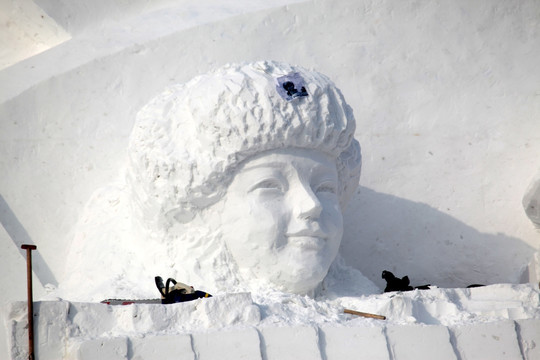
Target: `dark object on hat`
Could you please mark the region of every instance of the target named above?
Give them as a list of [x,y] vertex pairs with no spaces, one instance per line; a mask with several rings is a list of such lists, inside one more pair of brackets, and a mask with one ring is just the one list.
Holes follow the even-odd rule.
[[303,79],[299,73],[293,73],[277,78],[278,85],[276,87],[277,92],[279,93],[281,97],[288,101],[300,97],[304,97],[308,96],[308,94]]

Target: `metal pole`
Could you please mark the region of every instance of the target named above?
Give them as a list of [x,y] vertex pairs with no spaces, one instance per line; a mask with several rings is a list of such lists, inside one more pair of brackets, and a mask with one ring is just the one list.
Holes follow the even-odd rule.
[[34,353],[34,335],[33,312],[33,301],[32,278],[32,258],[31,251],[37,249],[37,246],[33,245],[24,244],[20,247],[23,249],[26,249],[27,257],[27,282],[28,304],[28,327],[29,349],[29,353],[28,360],[35,360]]

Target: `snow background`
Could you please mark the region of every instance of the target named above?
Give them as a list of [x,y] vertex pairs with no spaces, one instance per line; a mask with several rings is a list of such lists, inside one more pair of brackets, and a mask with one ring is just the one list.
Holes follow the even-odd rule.
[[2,269],[0,303],[26,298],[25,256],[19,245],[32,242],[39,247],[34,254],[35,298],[45,295],[44,285],[62,282],[65,259],[76,222],[93,190],[112,182],[125,158],[125,149],[136,111],[165,86],[183,81],[228,62],[264,59],[274,59],[316,69],[330,77],[341,89],[357,118],[357,136],[365,156],[360,187],[345,214],[345,233],[341,251],[347,261],[383,288],[382,269],[411,277],[413,285],[429,283],[444,287],[462,287],[472,283],[520,282],[523,269],[539,246],[540,237],[522,209],[521,198],[539,166],[540,141],[540,71],[536,70],[540,59],[540,4],[535,1],[420,2],[366,1],[349,0],[293,2],[236,1],[229,5],[215,0],[197,4],[186,1],[136,1],[112,4],[106,1],[6,1],[0,2],[2,43],[8,44],[1,53],[0,90],[0,260]]

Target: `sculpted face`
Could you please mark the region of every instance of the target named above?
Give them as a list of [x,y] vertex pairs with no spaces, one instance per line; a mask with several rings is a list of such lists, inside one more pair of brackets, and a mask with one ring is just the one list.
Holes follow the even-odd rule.
[[229,187],[221,208],[221,227],[226,245],[234,258],[242,275],[248,279],[256,279],[281,290],[298,293],[306,293],[312,290],[324,279],[331,264],[337,255],[343,232],[343,222],[338,193],[339,186],[335,160],[320,152],[312,150],[286,149],[262,153],[246,161],[238,171]]
[[[172,85],[147,103],[138,113],[129,141],[127,165],[119,178],[127,180],[97,190],[88,203],[68,260],[68,273],[65,288],[73,294],[84,293],[95,299],[111,296],[133,297],[130,289],[154,293],[155,289],[151,283],[143,290],[139,280],[150,270],[195,284],[201,284],[212,292],[249,290],[255,293],[269,289],[310,295],[326,276],[337,255],[343,232],[342,208],[357,187],[361,169],[361,148],[354,136],[356,124],[352,110],[335,84],[323,74],[300,67],[273,61],[259,61],[227,65],[182,84]],[[88,286],[80,287],[80,275],[94,271],[95,263],[80,264],[81,254],[100,254],[100,264],[115,264],[106,275],[85,280]],[[102,224],[111,224],[111,231],[103,231]],[[123,278],[124,282],[110,282],[111,277]],[[110,248],[106,255],[101,254],[103,248]],[[140,265],[135,269],[131,265],[134,260]]]

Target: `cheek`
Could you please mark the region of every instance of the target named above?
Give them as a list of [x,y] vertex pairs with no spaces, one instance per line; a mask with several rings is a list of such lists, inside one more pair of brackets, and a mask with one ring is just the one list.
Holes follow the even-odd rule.
[[323,204],[322,221],[324,226],[328,228],[329,231],[342,233],[343,229],[343,218],[341,208],[337,199],[330,198],[328,199],[320,199],[322,206]]
[[278,203],[259,202],[251,200],[248,196],[240,206],[236,206],[234,213],[226,217],[231,221],[223,226],[224,234],[224,238],[231,253],[238,266],[242,269],[250,271],[257,277],[268,277],[275,270],[274,266],[278,263],[280,249],[285,245],[285,230],[283,219],[282,210]]
[[247,230],[249,233],[250,240],[258,243],[264,247],[272,247],[279,246],[279,239],[282,237],[286,230],[285,226],[286,222],[285,220],[286,216],[282,200],[261,201],[260,199],[249,199],[246,203],[248,220],[246,220]]
[[222,226],[223,234],[230,247],[236,248],[237,252],[241,246],[244,251],[254,251],[272,248],[280,246],[285,230],[284,214],[281,201],[266,201],[250,196],[248,196],[240,201],[236,202],[234,206],[227,206],[227,211],[223,213],[222,220]]

